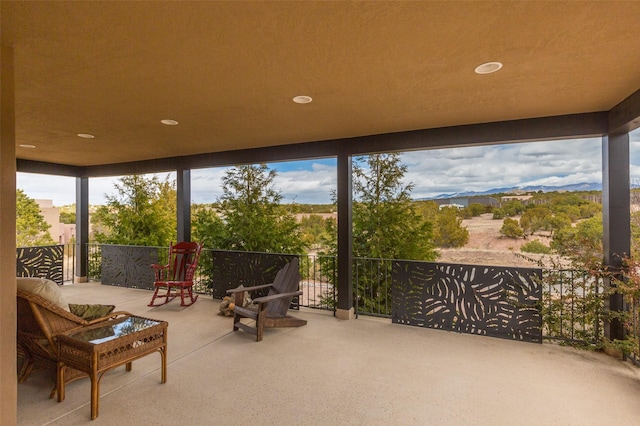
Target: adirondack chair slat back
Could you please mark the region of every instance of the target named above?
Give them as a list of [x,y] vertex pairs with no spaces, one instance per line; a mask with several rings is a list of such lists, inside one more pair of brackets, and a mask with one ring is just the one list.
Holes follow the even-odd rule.
[[[273,287],[269,292],[269,294],[277,294],[293,292],[297,291],[298,289],[300,278],[298,258],[294,258],[282,269],[278,273],[275,278]],[[269,302],[266,309],[268,315],[275,316],[285,316],[293,299],[294,295],[290,297],[282,298]]]

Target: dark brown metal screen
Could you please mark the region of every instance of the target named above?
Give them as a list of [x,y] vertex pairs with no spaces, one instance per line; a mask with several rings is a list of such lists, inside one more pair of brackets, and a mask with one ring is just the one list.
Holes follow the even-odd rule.
[[150,289],[154,288],[155,275],[150,265],[158,262],[160,249],[155,247],[108,245],[101,245],[101,283],[105,285],[110,285],[131,288]]
[[532,268],[513,268],[471,265],[440,264],[436,263],[407,261],[394,261],[392,276],[392,319],[394,323],[425,327],[532,342],[542,342],[542,321],[539,306],[542,297],[541,270]]
[[63,269],[64,245],[54,245],[52,246],[26,247],[17,248],[17,276],[24,277],[33,277],[46,278],[55,282],[59,285],[63,285]]

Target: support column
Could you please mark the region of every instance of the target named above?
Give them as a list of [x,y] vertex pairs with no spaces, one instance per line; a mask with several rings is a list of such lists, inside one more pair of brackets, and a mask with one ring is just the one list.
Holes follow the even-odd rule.
[[[622,258],[630,255],[631,247],[630,213],[629,138],[628,133],[604,136],[602,142],[603,180],[602,202],[603,214],[603,234],[604,264],[614,271],[619,270],[622,265]],[[611,340],[624,338],[624,330],[622,322],[618,319],[605,322],[605,337]],[[609,297],[605,307],[611,311],[623,311],[623,299],[621,294],[614,294]],[[605,282],[606,289],[610,288],[610,282]]]
[[0,280],[2,287],[0,294],[0,425],[15,425],[17,421],[17,382],[16,359],[16,329],[17,325],[16,312],[16,164],[15,137],[15,115],[13,49],[2,44],[0,62],[0,114],[1,118],[0,145]]
[[191,215],[190,211],[191,205],[190,169],[177,169],[177,241],[191,241]]
[[75,255],[75,282],[88,282],[88,254],[89,232],[89,200],[88,177],[76,177],[76,232]]
[[337,162],[337,240],[337,306],[336,317],[340,319],[350,319],[354,318],[353,296],[352,273],[352,156],[342,152],[338,155]]

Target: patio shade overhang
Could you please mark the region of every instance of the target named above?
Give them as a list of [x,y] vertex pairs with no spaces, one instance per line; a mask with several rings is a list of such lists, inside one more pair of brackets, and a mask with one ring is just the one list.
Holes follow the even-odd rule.
[[[64,2],[5,2],[1,2],[2,44],[13,49],[15,82],[15,139],[18,170],[89,176],[233,164],[245,161],[271,161],[334,155],[341,146],[354,153],[601,135],[636,128],[640,114],[640,2]],[[475,74],[475,67],[493,60],[504,64],[496,74]],[[296,104],[292,99],[300,94],[314,98],[310,104]],[[160,124],[163,118],[179,121],[177,127]],[[82,139],[78,134],[92,134],[93,139]]]

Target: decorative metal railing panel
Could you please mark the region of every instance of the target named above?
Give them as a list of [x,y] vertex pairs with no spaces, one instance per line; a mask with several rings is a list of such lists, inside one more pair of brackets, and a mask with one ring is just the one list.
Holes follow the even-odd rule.
[[63,285],[64,276],[63,271],[64,245],[53,245],[51,246],[25,247],[17,248],[17,276],[26,277],[37,277],[50,279],[59,285]]
[[[242,285],[246,287],[271,283],[280,269],[293,258],[298,257],[295,255],[279,254],[235,251],[212,250],[213,266],[211,279],[212,285],[212,294],[214,298],[221,298],[227,295],[226,290]],[[255,292],[254,297],[266,295],[266,291],[261,293]],[[293,300],[297,305],[297,298]]]
[[149,289],[153,289],[153,284],[156,278],[150,264],[159,263],[159,254],[160,248],[156,247],[133,246],[111,245],[101,245],[101,283],[103,284],[130,288]]
[[392,321],[396,323],[533,342],[542,342],[542,318],[538,307],[542,298],[541,270],[530,268],[512,268],[472,265],[459,265],[395,260],[392,267]]

